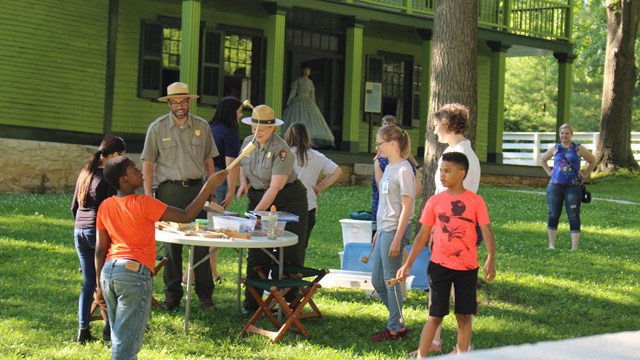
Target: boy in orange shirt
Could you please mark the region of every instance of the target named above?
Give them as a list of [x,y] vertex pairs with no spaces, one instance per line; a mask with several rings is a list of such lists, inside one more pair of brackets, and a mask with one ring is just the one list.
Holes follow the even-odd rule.
[[156,256],[155,235],[155,222],[160,220],[164,221],[189,222],[195,218],[216,186],[220,185],[226,178],[226,171],[221,171],[210,176],[197,197],[184,210],[169,206],[154,198],[144,195],[136,195],[135,191],[143,185],[142,173],[128,157],[119,156],[107,161],[103,171],[105,180],[117,190],[117,195],[105,200],[98,209],[96,225],[97,239],[95,254],[95,261],[97,280],[96,300],[100,303],[106,302],[111,328],[112,350],[112,359],[135,359],[142,345],[142,341],[151,305],[152,285],[152,273]]
[[476,243],[477,235],[475,228],[479,224],[488,254],[483,271],[484,278],[488,283],[495,278],[495,240],[492,232],[485,202],[481,197],[464,188],[463,182],[469,167],[468,159],[464,154],[457,152],[443,153],[440,178],[447,191],[431,197],[423,210],[420,221],[423,226],[416,237],[407,262],[397,272],[397,278],[409,276],[411,267],[419,254],[426,244],[433,228],[433,247],[431,259],[428,267],[431,302],[428,319],[422,331],[417,358],[426,357],[437,328],[449,311],[449,297],[452,283],[455,290],[455,312],[458,324],[457,344],[453,353],[467,352],[471,343],[472,315],[477,313],[477,300],[476,296],[478,264]]

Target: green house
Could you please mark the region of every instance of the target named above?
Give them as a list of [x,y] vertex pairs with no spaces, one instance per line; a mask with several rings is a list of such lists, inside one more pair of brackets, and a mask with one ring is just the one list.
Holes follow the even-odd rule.
[[[382,114],[396,114],[401,126],[411,133],[415,156],[422,156],[428,107],[434,0],[279,0],[275,1],[227,0],[25,0],[0,3],[0,78],[4,84],[0,104],[0,138],[19,139],[95,145],[105,132],[124,136],[133,152],[141,150],[147,125],[161,114],[168,112],[167,105],[156,101],[172,81],[184,81],[201,97],[191,111],[210,120],[220,97],[229,95],[271,105],[279,116],[287,98],[291,82],[298,76],[302,62],[311,63],[318,104],[336,138],[336,155],[372,152],[370,137],[381,115],[363,112],[366,82],[380,82]],[[554,56],[558,62],[558,122],[567,122],[570,109],[572,48],[571,39],[571,0],[478,0],[478,117],[476,149],[481,161],[500,164],[503,123],[505,64],[509,56]]]

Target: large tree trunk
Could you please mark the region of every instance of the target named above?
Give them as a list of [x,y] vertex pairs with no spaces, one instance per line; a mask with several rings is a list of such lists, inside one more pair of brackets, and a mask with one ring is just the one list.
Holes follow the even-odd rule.
[[596,150],[596,171],[603,172],[611,172],[620,168],[639,169],[638,163],[634,159],[631,147],[631,125],[634,87],[637,77],[635,62],[634,46],[638,30],[638,24],[640,17],[640,0],[608,0],[606,5],[608,18],[608,26],[600,125],[600,135]]
[[423,175],[422,209],[427,200],[435,192],[434,176],[438,160],[447,145],[439,145],[434,132],[434,124],[433,115],[442,105],[455,102],[465,105],[469,108],[471,121],[470,132],[466,135],[474,145],[475,137],[477,110],[477,0],[437,0],[435,8],[432,53],[432,67],[429,114],[427,121],[427,131],[425,143],[425,163]]

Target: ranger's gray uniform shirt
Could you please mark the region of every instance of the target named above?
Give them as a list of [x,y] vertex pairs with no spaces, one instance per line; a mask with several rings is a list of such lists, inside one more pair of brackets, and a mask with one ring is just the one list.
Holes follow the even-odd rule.
[[[243,172],[249,181],[250,186],[254,189],[259,190],[266,190],[269,186],[272,175],[288,175],[287,184],[294,182],[297,178],[297,173],[293,170],[294,160],[294,156],[286,142],[279,136],[273,133],[270,139],[265,143],[264,147],[260,148],[259,144],[256,144],[256,149],[240,161]],[[243,142],[242,149],[253,139],[253,135],[249,135]]]
[[173,114],[169,113],[158,118],[150,124],[147,131],[143,150],[140,159],[155,163],[155,178],[158,184],[168,180],[176,181],[194,179],[201,179],[207,175],[204,165],[204,160],[211,159],[219,154],[213,139],[209,125],[205,120],[189,113],[188,118],[182,126],[178,126],[172,118]]

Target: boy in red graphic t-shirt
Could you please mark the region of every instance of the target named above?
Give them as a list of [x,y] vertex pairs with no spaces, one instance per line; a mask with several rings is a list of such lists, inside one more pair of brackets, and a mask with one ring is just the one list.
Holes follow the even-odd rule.
[[467,157],[459,152],[443,153],[440,178],[447,191],[431,197],[423,210],[420,221],[423,226],[416,236],[408,261],[397,271],[397,278],[409,276],[411,267],[419,254],[426,244],[433,229],[433,245],[432,254],[428,269],[431,300],[428,319],[422,331],[417,358],[426,357],[436,330],[449,311],[449,297],[452,284],[455,290],[455,312],[458,325],[457,343],[454,353],[466,352],[471,344],[472,315],[477,313],[476,287],[478,267],[476,240],[477,240],[476,223],[480,227],[488,255],[483,270],[484,279],[489,282],[495,278],[495,240],[491,228],[486,205],[482,197],[464,188],[463,184],[469,165]]

